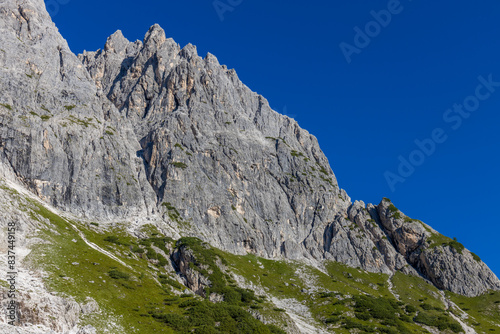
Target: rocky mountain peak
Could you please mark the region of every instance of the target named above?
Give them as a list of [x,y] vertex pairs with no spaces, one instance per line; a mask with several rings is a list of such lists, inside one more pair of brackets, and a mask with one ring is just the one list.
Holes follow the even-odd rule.
[[153,24],[149,29],[145,36],[144,40],[144,44],[153,44],[159,47],[162,44],[167,40],[166,35],[164,30],[160,25],[156,24]]
[[116,32],[109,37],[108,38],[104,47],[104,51],[107,52],[123,53],[127,47],[130,43],[130,41],[125,38],[122,33],[121,30],[117,30]]
[[211,64],[213,64],[215,66],[219,66],[220,64],[216,56],[208,52],[204,59],[206,63]]
[[191,61],[192,58],[197,57],[198,57],[197,49],[196,46],[195,46],[190,43],[189,43],[181,50],[180,55],[181,56],[185,58],[189,61]]

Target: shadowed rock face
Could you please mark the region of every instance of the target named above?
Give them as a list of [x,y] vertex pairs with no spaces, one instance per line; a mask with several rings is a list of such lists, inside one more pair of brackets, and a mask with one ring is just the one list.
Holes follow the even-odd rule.
[[198,236],[213,246],[239,254],[252,253],[266,257],[306,260],[318,265],[324,260],[334,260],[375,272],[392,273],[397,270],[412,274],[422,273],[439,287],[467,295],[474,295],[500,287],[497,277],[481,262],[475,261],[467,250],[459,254],[445,246],[431,247],[425,241],[435,232],[416,222],[405,222],[404,217],[396,219],[385,200],[379,206],[352,201],[340,187],[315,137],[299,127],[294,120],[273,111],[263,97],[253,92],[238,79],[236,72],[220,65],[214,56],[199,57],[191,44],[181,48],[157,25],[152,26],[142,41],[130,42],[119,31],[109,37],[103,49],[74,56],[50,19],[41,0],[0,1],[0,72],[1,76],[0,137],[2,163],[12,169],[18,178],[43,199],[61,208],[90,218],[143,219],[154,217],[186,235]]

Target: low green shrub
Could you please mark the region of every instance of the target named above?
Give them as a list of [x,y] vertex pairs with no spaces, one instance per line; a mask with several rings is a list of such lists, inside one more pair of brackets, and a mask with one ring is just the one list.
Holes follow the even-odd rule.
[[326,317],[325,322],[327,324],[338,323],[341,319],[341,317],[337,316],[331,316],[327,318]]
[[175,167],[175,168],[186,169],[188,167],[185,163],[181,162],[172,162],[169,164]]
[[471,254],[474,260],[478,262],[481,262],[481,258],[477,255],[475,253],[471,252]]
[[152,314],[153,318],[166,324],[175,330],[184,332],[189,330],[190,326],[190,322],[189,322],[187,317],[175,314]]
[[401,214],[397,208],[392,204],[390,204],[389,208],[388,208],[391,213],[391,217],[397,219],[398,219],[402,218]]
[[105,241],[119,245],[127,246],[131,246],[130,245],[128,242],[122,241],[119,237],[112,235],[105,237],[104,240]]
[[319,297],[322,298],[335,297],[335,293],[333,292],[321,292],[320,294],[319,292]]
[[360,320],[365,320],[365,321],[370,319],[372,318],[370,314],[366,312],[359,312],[355,313],[356,318]]
[[452,319],[448,316],[444,315],[437,316],[423,311],[416,316],[414,320],[415,322],[430,326],[435,327],[442,331],[449,329],[456,333],[462,332],[463,330],[459,323]]
[[246,311],[239,307],[222,303],[212,303],[206,300],[201,301],[190,299],[178,305],[185,309],[184,315],[164,314],[153,314],[152,317],[157,320],[166,324],[177,332],[187,333],[193,331],[196,333],[246,333],[269,334],[284,334],[286,333],[275,325],[265,325],[254,318]]
[[137,245],[133,245],[131,249],[132,252],[136,253],[141,254],[145,252],[145,250]]
[[368,313],[372,317],[378,319],[396,319],[396,313],[400,312],[400,308],[396,301],[387,298],[381,297],[377,298],[370,296],[359,295],[361,296],[354,296],[353,300],[355,301],[355,311],[358,313]]
[[184,308],[195,306],[201,303],[201,301],[194,299],[189,299],[182,301],[179,305],[179,307]]
[[411,314],[416,313],[417,309],[415,306],[411,305],[406,305],[405,309],[408,314]]
[[431,310],[435,308],[431,305],[426,303],[424,303],[420,305],[423,310]]
[[372,325],[365,324],[351,318],[347,318],[343,321],[345,321],[344,328],[348,330],[353,329],[358,329],[365,332],[373,333],[376,331],[376,327]]
[[160,283],[163,284],[167,284],[177,289],[181,290],[185,287],[183,285],[173,279],[168,277],[163,277],[165,278],[160,278]]
[[460,243],[459,243],[456,239],[449,242],[448,245],[449,246],[453,248],[460,254],[462,254],[463,250],[465,249],[464,245]]
[[122,272],[116,269],[111,269],[108,273],[109,276],[114,279],[120,279],[129,280],[130,276],[129,274]]
[[7,109],[11,111],[13,110],[11,109],[13,109],[11,105],[7,104],[0,103],[0,106],[2,106]]

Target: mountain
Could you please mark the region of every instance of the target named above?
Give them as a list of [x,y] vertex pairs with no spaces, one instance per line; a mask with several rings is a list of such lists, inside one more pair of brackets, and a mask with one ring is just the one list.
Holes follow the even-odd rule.
[[253,92],[211,54],[201,58],[191,43],[181,49],[157,24],[151,27],[142,41],[129,42],[119,30],[108,38],[102,50],[74,55],[50,19],[42,0],[0,0],[0,91],[0,193],[2,240],[9,240],[9,227],[15,227],[15,243],[1,244],[3,306],[8,310],[12,281],[8,280],[9,250],[15,252],[17,327],[8,326],[10,312],[1,315],[0,333],[147,333],[158,332],[237,333],[265,333],[380,332],[395,333],[500,331],[500,281],[477,255],[418,220],[406,216],[386,197],[377,205],[351,200],[339,184],[315,137],[299,127],[297,122],[272,110],[265,98]]

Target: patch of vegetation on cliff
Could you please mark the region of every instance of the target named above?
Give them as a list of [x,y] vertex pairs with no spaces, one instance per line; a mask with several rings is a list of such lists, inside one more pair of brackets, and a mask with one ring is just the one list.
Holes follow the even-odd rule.
[[11,111],[13,110],[11,109],[13,109],[11,105],[2,103],[0,103],[0,107],[1,106]]
[[440,246],[444,247],[448,246],[454,249],[457,253],[462,254],[464,249],[465,249],[464,245],[460,243],[455,239],[457,238],[452,239],[441,234],[437,233],[433,234],[432,235],[432,236],[427,239],[427,243],[429,244],[429,248],[434,248],[438,246]]
[[391,217],[395,219],[401,219],[402,217],[401,213],[400,213],[399,209],[398,209],[391,203],[388,208],[391,214]]
[[189,226],[190,223],[188,221],[184,221],[181,217],[181,216],[178,210],[169,202],[165,202],[161,204],[167,209],[167,214],[170,219],[175,222],[181,226]]
[[480,262],[482,262],[481,258],[477,255],[475,253],[471,252],[471,254],[475,261]]
[[196,260],[193,264],[192,268],[196,270],[209,279],[211,283],[210,287],[206,288],[206,295],[209,296],[212,292],[223,296],[226,303],[237,305],[250,305],[257,301],[257,298],[251,290],[245,290],[232,285],[230,284],[234,283],[228,275],[222,272],[217,262],[227,265],[226,260],[218,255],[216,251],[210,246],[197,238],[191,237],[185,237],[177,240],[176,247],[179,248],[184,247],[190,249],[193,253]]
[[97,128],[97,126],[91,122],[94,120],[92,118],[80,119],[76,117],[73,115],[68,115],[70,116],[65,119],[74,124],[82,126],[83,126],[86,128],[90,126],[92,126],[95,128]]
[[188,167],[185,163],[181,162],[172,162],[169,164],[175,167],[175,168],[186,169]]

